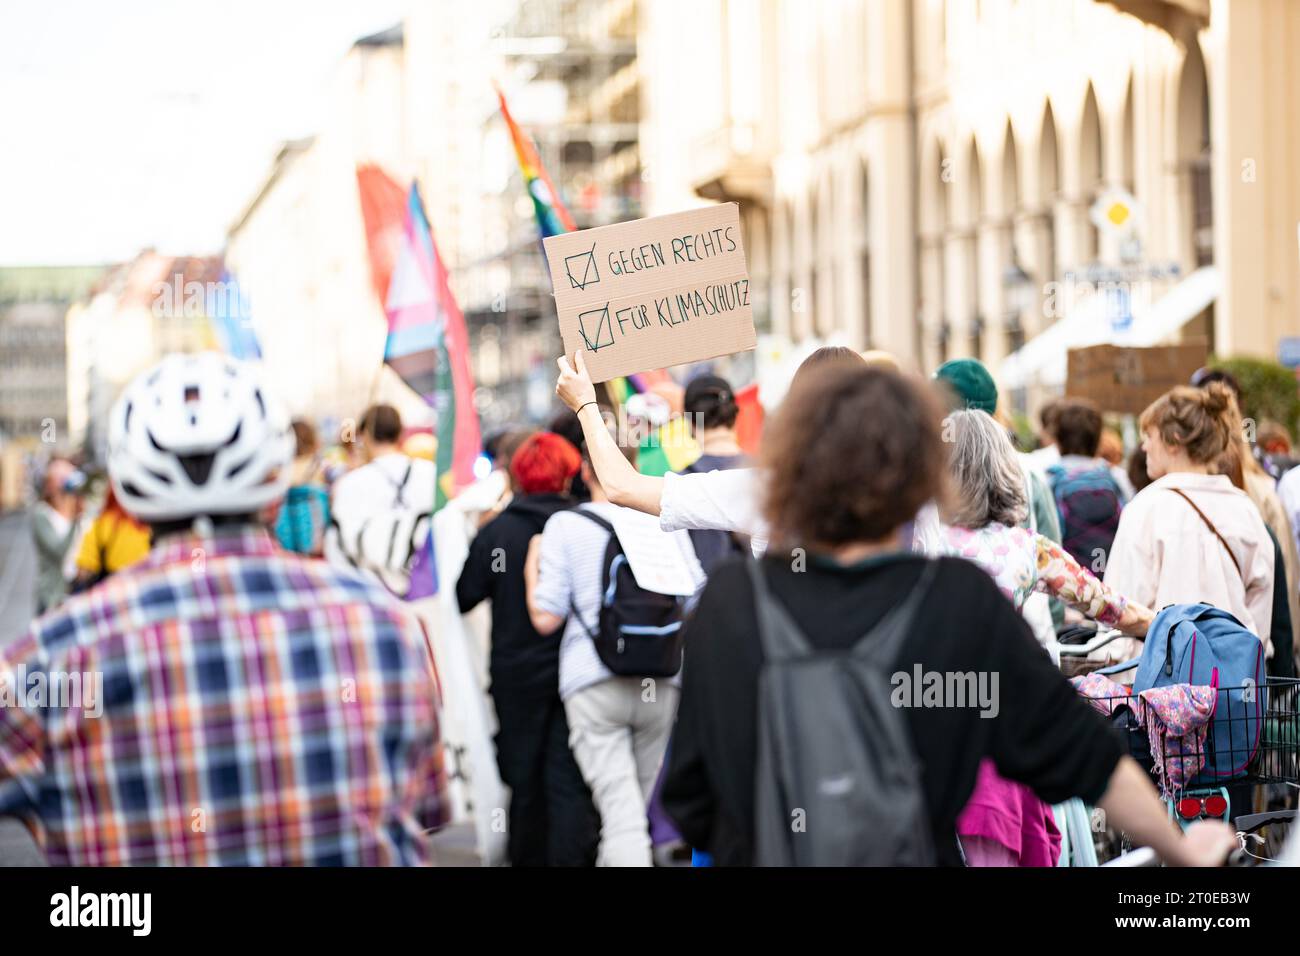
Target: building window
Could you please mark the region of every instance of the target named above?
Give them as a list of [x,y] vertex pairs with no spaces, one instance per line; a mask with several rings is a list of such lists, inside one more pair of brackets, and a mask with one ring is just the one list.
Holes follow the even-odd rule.
[[1202,155],[1193,161],[1191,169],[1195,260],[1198,267],[1213,264],[1213,220],[1211,174],[1211,163],[1208,155]]
[[1006,323],[1006,341],[1008,354],[1016,353],[1025,343],[1025,333],[1019,315],[1014,313],[1008,316]]

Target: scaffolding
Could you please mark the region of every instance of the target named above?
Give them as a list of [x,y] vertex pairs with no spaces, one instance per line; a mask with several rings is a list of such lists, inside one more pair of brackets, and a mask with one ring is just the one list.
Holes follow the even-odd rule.
[[[636,54],[636,0],[533,0],[518,3],[493,36],[492,47],[516,86],[545,85],[562,88],[565,106],[554,121],[523,124],[579,229],[642,217],[641,163],[638,148],[640,86]],[[538,243],[536,223],[527,202],[504,202],[508,223],[505,245],[477,262],[463,264],[463,269],[490,271],[497,279],[470,283],[479,292],[478,300],[464,303],[475,354],[477,380],[490,391],[480,410],[488,429],[537,416],[550,403],[551,360],[562,351],[549,276]],[[512,193],[523,198],[523,186],[513,176]]]

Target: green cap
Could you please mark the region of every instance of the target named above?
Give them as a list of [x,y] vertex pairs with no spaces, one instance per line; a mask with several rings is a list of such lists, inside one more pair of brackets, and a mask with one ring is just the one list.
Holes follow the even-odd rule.
[[995,412],[998,400],[997,386],[986,367],[976,359],[968,358],[961,358],[947,361],[935,372],[934,378],[947,384],[953,391],[963,407],[973,410],[981,410],[991,415]]

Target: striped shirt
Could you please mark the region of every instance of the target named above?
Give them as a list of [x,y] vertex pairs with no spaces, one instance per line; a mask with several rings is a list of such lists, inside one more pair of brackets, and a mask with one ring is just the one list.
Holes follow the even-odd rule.
[[[375,865],[428,863],[430,830],[446,822],[446,781],[437,718],[437,691],[420,625],[403,607],[373,583],[319,561],[278,553],[265,531],[247,528],[204,538],[184,534],[164,539],[145,560],[37,621],[26,635],[0,650],[0,809],[30,820],[51,865]],[[33,694],[33,687],[71,686],[71,675],[80,675],[80,695]]]

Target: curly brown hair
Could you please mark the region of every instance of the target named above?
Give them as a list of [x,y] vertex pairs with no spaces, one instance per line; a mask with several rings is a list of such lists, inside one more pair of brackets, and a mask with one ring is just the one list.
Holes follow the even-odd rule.
[[768,472],[764,508],[775,544],[823,547],[884,539],[916,514],[922,505],[945,492],[946,449],[941,436],[942,405],[927,384],[885,368],[850,362],[829,362],[794,386],[765,432],[762,458]]
[[1234,394],[1227,385],[1215,380],[1202,388],[1178,385],[1152,403],[1141,415],[1140,427],[1143,432],[1154,429],[1164,444],[1170,447],[1183,448],[1190,459],[1199,464],[1212,464],[1223,454],[1234,438],[1232,422],[1238,418]]

